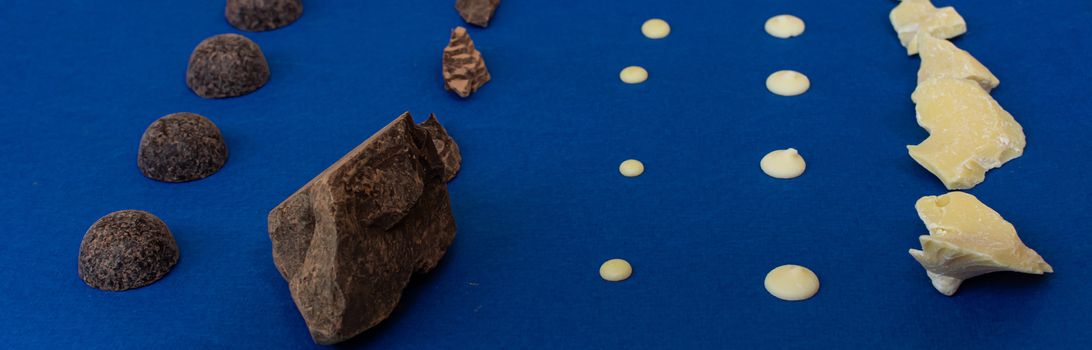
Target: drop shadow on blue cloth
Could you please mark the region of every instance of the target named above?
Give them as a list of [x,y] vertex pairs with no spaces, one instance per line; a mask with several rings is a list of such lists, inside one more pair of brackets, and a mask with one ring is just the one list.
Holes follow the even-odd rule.
[[1030,292],[1038,288],[1042,288],[1042,284],[1048,283],[1049,279],[1052,277],[1050,273],[1042,275],[1029,274],[1005,271],[991,273],[971,278],[964,281],[953,297],[959,297],[960,294],[995,293],[1002,292],[1007,293],[1022,294]]

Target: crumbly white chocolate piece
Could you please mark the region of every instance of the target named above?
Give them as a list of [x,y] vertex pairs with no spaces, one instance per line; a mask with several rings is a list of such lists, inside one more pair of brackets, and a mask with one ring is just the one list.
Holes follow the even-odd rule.
[[770,152],[761,159],[760,166],[763,172],[772,177],[782,179],[788,179],[800,176],[804,171],[806,167],[806,163],[803,158],[795,148],[789,148],[784,150],[775,150]]
[[889,17],[902,45],[906,47],[908,55],[918,54],[917,32],[926,32],[938,38],[947,39],[961,35],[967,31],[967,26],[964,20],[953,7],[936,8],[929,0],[904,0],[890,12]]
[[632,267],[626,260],[620,259],[610,259],[603,263],[600,268],[599,271],[601,278],[607,281],[616,282],[628,279],[632,273]]
[[619,166],[619,171],[623,176],[628,177],[634,177],[639,176],[643,173],[644,169],[643,163],[638,160],[634,159],[629,159],[622,162]]
[[622,81],[628,84],[638,84],[643,82],[647,80],[648,76],[648,72],[642,67],[638,66],[627,66],[620,72],[619,76]]
[[929,33],[919,32],[917,38],[921,63],[918,73],[918,84],[930,79],[948,78],[965,79],[977,82],[987,92],[998,86],[1001,82],[985,66],[967,52],[957,47],[946,39],[935,38]]
[[785,14],[770,17],[765,23],[764,30],[770,35],[779,38],[785,39],[801,35],[805,29],[805,24],[803,20],[796,16]]
[[789,264],[780,266],[770,271],[766,276],[764,281],[764,285],[767,291],[772,295],[780,299],[788,301],[797,301],[809,299],[817,293],[820,285],[819,280],[814,272],[807,268],[802,266]]
[[926,196],[918,200],[915,207],[921,219],[929,230],[929,235],[920,235],[921,250],[910,249],[909,254],[924,267],[935,288],[944,295],[952,296],[964,280],[987,273],[1001,271],[1012,271],[1033,274],[1053,273],[1053,269],[1037,252],[1024,245],[1012,224],[1006,221],[996,212],[970,194],[956,191],[940,196]]
[[1021,156],[1026,142],[1022,127],[976,82],[964,79],[939,78],[925,81],[919,84],[911,99],[916,103],[917,123],[931,134],[921,144],[908,146],[909,155],[917,162],[939,178],[948,189],[969,189],[982,182],[988,170],[999,167],[1010,160]]
[[642,25],[641,30],[644,36],[651,39],[660,39],[669,35],[671,29],[668,23],[662,19],[656,18],[645,21]]
[[766,86],[769,91],[775,94],[783,96],[794,96],[802,94],[810,88],[810,81],[808,77],[799,72],[791,70],[780,70],[769,75],[766,81]]

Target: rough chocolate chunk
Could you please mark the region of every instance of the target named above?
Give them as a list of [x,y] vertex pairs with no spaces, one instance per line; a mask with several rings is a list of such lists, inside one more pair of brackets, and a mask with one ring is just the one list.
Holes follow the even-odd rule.
[[303,9],[302,0],[226,0],[225,15],[227,21],[238,29],[250,31],[263,31],[275,29],[289,25],[299,18],[302,14]]
[[455,7],[461,16],[466,22],[483,27],[487,27],[490,20],[499,4],[500,0],[456,0]]
[[206,39],[197,46],[191,55],[186,76],[187,85],[198,95],[205,98],[221,98],[245,95],[260,88],[268,81],[270,74],[269,66],[259,46],[246,37],[236,34],[221,34]]
[[103,216],[91,226],[83,238],[80,249],[78,263],[78,273],[82,280],[90,286],[102,290],[119,291],[146,286],[164,277],[178,261],[180,255],[178,247],[171,233],[164,222],[150,213],[137,210],[123,210]]
[[448,144],[449,136],[433,121],[430,126],[415,125],[410,115],[406,112],[344,156],[301,188],[270,212],[268,221],[275,265],[288,283],[292,297],[308,326],[312,337],[318,344],[333,344],[350,338],[374,326],[388,317],[401,298],[403,290],[414,273],[425,273],[434,268],[454,239],[456,229],[451,210],[445,179],[445,164],[436,148],[437,143]]
[[192,113],[182,112],[168,115],[155,121],[147,128],[140,141],[137,163],[138,167],[145,176],[157,180],[167,182],[183,182],[205,178],[220,170],[228,158],[228,151],[220,131],[214,123],[205,117]]
[[434,114],[430,114],[429,118],[419,126],[430,135],[439,156],[444,165],[445,181],[450,181],[455,177],[461,166],[461,154],[458,146],[454,139],[449,135],[444,127],[439,123]]
[[445,82],[445,89],[453,91],[461,97],[467,97],[491,79],[480,51],[476,50],[474,44],[464,27],[456,27],[452,32],[448,46],[443,50],[442,71]]

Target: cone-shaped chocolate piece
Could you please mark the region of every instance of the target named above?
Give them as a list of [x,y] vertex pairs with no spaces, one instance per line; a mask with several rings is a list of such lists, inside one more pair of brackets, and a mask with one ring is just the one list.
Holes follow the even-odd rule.
[[106,215],[94,223],[86,233],[81,243],[78,264],[79,277],[90,286],[101,290],[118,291],[146,286],[160,279],[167,274],[178,261],[180,253],[177,245],[165,223],[152,214],[137,210],[123,210]]
[[259,46],[246,37],[236,34],[220,34],[204,40],[194,50],[190,58],[186,78],[187,85],[199,96],[207,98],[221,98],[245,95],[260,88],[268,81],[270,74],[269,66]]
[[225,16],[228,22],[238,29],[249,31],[266,31],[286,26],[297,20],[302,14],[303,9],[302,0],[227,0],[225,10]]
[[226,162],[229,153],[220,131],[213,122],[202,116],[193,113],[181,112],[162,117],[149,125],[142,137],[138,151],[138,167],[146,177],[165,182],[185,182],[204,178],[218,171]]
[[482,55],[476,48],[465,28],[457,26],[452,32],[448,46],[443,50],[442,71],[445,82],[445,89],[453,91],[461,97],[467,97],[491,79]]

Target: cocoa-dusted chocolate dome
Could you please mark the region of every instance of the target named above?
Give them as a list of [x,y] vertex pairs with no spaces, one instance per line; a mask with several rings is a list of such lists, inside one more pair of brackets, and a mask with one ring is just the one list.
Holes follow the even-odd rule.
[[205,178],[217,172],[227,161],[228,151],[220,131],[214,123],[205,117],[193,113],[181,112],[163,117],[150,124],[141,138],[138,154],[137,164],[142,173],[149,178],[166,182],[183,182]]
[[302,14],[303,9],[302,0],[227,0],[225,10],[225,17],[230,24],[239,29],[249,31],[262,31],[271,30],[286,26],[297,20]]
[[197,46],[191,55],[186,76],[186,83],[194,93],[205,98],[220,98],[240,96],[250,93],[260,88],[268,81],[270,74],[269,66],[259,46],[248,38],[237,34],[221,34],[206,39]]
[[82,280],[90,286],[101,290],[118,291],[146,286],[164,277],[178,261],[180,253],[177,245],[165,223],[150,213],[138,210],[123,210],[106,215],[94,223],[86,233],[81,244],[78,262],[78,272]]

